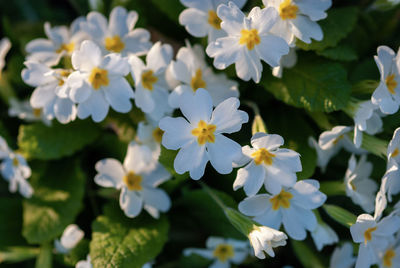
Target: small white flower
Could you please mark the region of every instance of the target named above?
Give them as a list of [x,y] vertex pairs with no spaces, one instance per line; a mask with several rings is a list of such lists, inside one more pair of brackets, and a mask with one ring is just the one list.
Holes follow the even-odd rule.
[[392,199],[392,195],[397,195],[400,191],[400,166],[396,161],[392,160],[390,160],[388,164],[388,167],[382,179],[381,190],[382,191],[387,194],[387,198],[391,203]]
[[276,22],[279,16],[277,11],[273,8],[264,8],[254,7],[246,18],[242,11],[232,2],[227,5],[219,5],[217,12],[222,21],[221,26],[227,33],[226,37],[219,38],[208,45],[206,51],[209,56],[214,58],[214,66],[218,69],[224,69],[235,62],[237,76],[243,80],[247,81],[252,79],[257,83],[261,80],[262,67],[260,58],[272,67],[279,66],[281,57],[289,53],[289,47],[286,41],[270,32],[271,28]]
[[351,127],[347,126],[335,126],[332,130],[326,131],[320,134],[319,138],[318,143],[321,149],[324,150],[330,149],[336,146],[338,151],[342,148],[346,149],[346,151],[357,154],[364,153],[365,151],[361,149],[356,148],[352,141],[350,139],[348,135],[348,134],[352,129]]
[[177,54],[176,59],[177,60],[172,62],[169,69],[173,77],[182,83],[182,85],[178,85],[169,96],[169,104],[175,108],[179,107],[180,96],[185,92],[191,92],[193,95],[198,88],[202,88],[207,90],[211,96],[213,101],[213,106],[217,106],[221,102],[230,97],[239,97],[238,85],[235,81],[227,79],[226,75],[222,73],[220,74],[214,74],[213,70],[208,66],[206,62],[203,48],[199,45],[191,46],[189,42],[186,42],[186,47],[181,47]]
[[380,268],[391,268],[400,267],[400,254],[399,233],[397,233],[397,236],[390,239],[390,242],[388,246],[383,250],[378,253],[378,257],[379,259],[378,264]]
[[135,82],[135,105],[154,120],[158,120],[166,114],[172,111],[172,108],[169,106],[167,101],[169,93],[168,89],[168,85],[165,78],[165,72],[172,59],[173,54],[172,47],[167,44],[161,45],[161,42],[156,42],[146,56],[146,64],[138,57],[134,55],[129,56],[129,62],[130,64],[132,77]]
[[318,251],[321,251],[324,246],[327,245],[331,245],[336,243],[340,240],[339,239],[336,233],[330,226],[325,223],[321,221],[319,221],[316,228],[311,232],[311,236],[316,246]]
[[375,210],[374,209],[375,193],[378,187],[375,181],[373,181],[370,177],[373,167],[371,163],[366,160],[366,155],[362,155],[358,163],[354,155],[349,158],[348,167],[345,174],[344,182],[346,186],[346,195],[351,198],[354,203],[360,205],[365,212],[370,213]]
[[271,32],[285,39],[288,44],[294,46],[295,44],[296,37],[306,43],[311,43],[311,38],[319,41],[323,39],[323,33],[321,28],[316,21],[327,18],[327,13],[325,12],[332,4],[331,0],[263,0],[265,7],[274,7],[279,14],[277,22],[272,29]]
[[2,71],[4,67],[6,62],[5,63],[5,58],[7,54],[11,47],[11,43],[9,39],[5,37],[0,40],[0,80],[1,78]]
[[[216,40],[217,38],[226,36],[225,31],[221,27],[221,20],[217,14],[217,7],[221,4],[227,4],[229,0],[181,0],[180,2],[185,6],[189,8],[183,10],[179,16],[179,23],[185,26],[185,29],[192,35],[196,37],[201,37],[208,36],[208,41],[209,43]],[[231,0],[239,7],[237,8],[242,8],[247,0]]]
[[253,135],[251,139],[251,144],[253,148],[246,146],[242,147],[242,152],[247,158],[246,166],[238,170],[233,186],[234,191],[244,186],[244,190],[247,196],[254,196],[264,184],[266,190],[274,194],[278,194],[282,189],[282,187],[290,187],[294,185],[297,179],[296,172],[300,172],[302,168],[300,160],[300,155],[296,152],[292,150],[278,148],[284,144],[284,140],[281,136],[274,134],[268,134],[259,132]]
[[288,236],[296,240],[304,240],[306,237],[306,230],[313,231],[317,226],[317,220],[312,210],[321,206],[326,201],[326,195],[319,191],[319,183],[315,180],[310,179],[297,182],[293,187],[282,189],[280,193],[275,195],[265,194],[260,194],[246,198],[239,203],[239,209],[243,214],[254,217],[253,220],[267,226],[277,229],[279,229],[282,223]]
[[266,226],[256,226],[254,230],[250,232],[248,236],[251,244],[254,250],[255,256],[260,259],[265,259],[265,253],[272,257],[276,256],[275,255],[273,249],[275,247],[282,246],[286,245],[286,241],[287,237],[286,234],[280,231],[270,228]]
[[145,263],[142,267],[143,268],[152,268],[152,262],[147,262],[149,263]]
[[164,133],[158,126],[158,122],[150,119],[147,119],[147,124],[145,121],[139,122],[137,130],[137,134],[136,138],[138,143],[146,145],[152,152],[153,157],[154,161],[158,161],[161,151],[161,145],[162,137]]
[[99,12],[93,11],[88,14],[85,22],[81,23],[82,29],[90,35],[93,39],[104,51],[116,53],[121,53],[122,56],[126,56],[132,54],[140,56],[145,54],[151,48],[150,33],[146,30],[141,28],[133,29],[138,19],[138,14],[134,11],[128,11],[122,7],[118,6],[112,9],[108,22],[106,17]]
[[380,73],[380,83],[378,87],[374,92],[371,97],[372,103],[379,106],[380,110],[385,114],[394,114],[399,109],[400,101],[400,53],[395,54],[395,52],[390,48],[386,46],[381,46],[377,48],[378,56],[374,56],[375,61],[379,69]]
[[288,54],[283,56],[282,57],[280,61],[280,65],[276,67],[273,68],[272,72],[273,76],[280,78],[282,77],[284,67],[285,68],[290,68],[294,67],[297,62],[297,58],[296,49],[291,47]]
[[73,52],[78,49],[81,43],[87,36],[81,29],[80,24],[84,21],[84,17],[80,17],[74,20],[69,28],[65,26],[59,26],[51,27],[50,23],[46,22],[44,26],[45,33],[48,39],[40,38],[30,41],[26,46],[26,50],[29,54],[26,60],[43,63],[49,66],[57,65],[62,56],[71,56]]
[[91,261],[90,255],[87,255],[87,259],[86,260],[82,260],[77,263],[75,267],[76,268],[93,268],[93,264],[92,266]]
[[129,65],[126,59],[117,54],[110,54],[104,57],[102,55],[99,47],[89,39],[82,43],[80,50],[74,52],[72,56],[72,65],[77,70],[69,75],[67,83],[70,87],[69,96],[73,102],[78,103],[77,114],[80,119],[84,119],[91,116],[94,122],[101,122],[107,116],[110,105],[116,111],[122,113],[126,113],[130,111],[132,107],[130,99],[134,97],[134,93],[132,88],[124,77],[129,73]]
[[358,216],[356,223],[349,228],[354,242],[360,244],[359,249],[356,267],[367,267],[378,262],[378,252],[388,247],[390,239],[400,228],[400,217],[395,215],[390,215],[377,222],[370,214],[363,214]]
[[400,164],[400,127],[395,130],[392,138],[388,145],[387,154],[388,161],[389,163],[392,158],[394,160],[398,163],[396,164]]
[[67,226],[59,241],[58,239],[54,241],[54,245],[56,249],[56,251],[62,254],[66,254],[70,251],[82,240],[84,236],[84,232],[76,225],[75,224],[71,224]]
[[229,268],[231,263],[238,265],[242,263],[249,253],[248,242],[232,239],[226,239],[218,237],[209,237],[206,242],[207,249],[203,249],[189,248],[184,250],[184,255],[188,256],[194,253],[195,254],[214,261],[209,268]]
[[120,200],[120,205],[126,216],[133,218],[140,214],[142,207],[155,218],[159,218],[159,211],[164,212],[168,211],[171,203],[169,197],[164,190],[156,187],[172,177],[161,164],[151,165],[148,163],[153,163],[151,152],[145,145],[139,145],[132,142],[128,148],[128,152],[122,165],[118,160],[109,158],[97,162],[95,167],[98,173],[95,177],[95,182],[104,187],[112,187],[117,189],[121,189]]
[[330,260],[330,264],[329,268],[353,268],[356,261],[356,259],[353,255],[353,247],[351,243],[347,242],[346,242],[340,247],[336,247],[332,255]]
[[162,140],[162,145],[168,149],[175,150],[180,149],[174,161],[174,169],[179,174],[189,171],[191,178],[197,180],[203,176],[206,164],[209,160],[212,166],[221,174],[229,174],[232,170],[232,162],[241,155],[241,148],[239,144],[224,136],[223,133],[229,134],[239,131],[243,123],[248,122],[248,117],[247,113],[238,109],[240,104],[238,99],[232,97],[222,102],[213,110],[212,100],[210,95],[205,89],[198,89],[194,95],[191,93],[186,93],[181,96],[180,109],[186,119],[179,117],[178,118],[166,117],[160,121],[159,126],[164,132]]
[[35,108],[37,109],[32,108],[32,107],[29,100],[21,101],[13,98],[9,100],[10,107],[8,111],[9,116],[13,117],[17,117],[22,120],[29,122],[41,121],[48,126],[52,125],[51,124],[51,121],[47,119],[47,118],[40,108]]
[[332,157],[337,154],[340,149],[341,148],[337,146],[333,146],[325,150],[320,147],[318,143],[314,138],[315,137],[309,137],[309,146],[315,149],[317,154],[317,166],[320,167],[321,171],[324,173],[329,162]]

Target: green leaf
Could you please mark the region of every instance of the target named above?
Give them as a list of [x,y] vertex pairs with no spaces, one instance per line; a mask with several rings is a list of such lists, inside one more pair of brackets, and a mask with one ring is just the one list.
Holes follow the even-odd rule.
[[61,234],[68,224],[73,223],[82,206],[82,201],[84,193],[85,179],[76,160],[64,159],[62,161],[54,162],[49,162],[47,168],[43,165],[32,165],[33,173],[30,182],[34,189],[34,194],[32,198],[23,202],[23,235],[29,243],[41,243],[52,240]]
[[130,219],[125,216],[117,203],[113,203],[105,207],[104,215],[98,217],[92,224],[92,240],[90,244],[90,254],[94,268],[101,267],[117,267],[122,268],[126,267],[135,268],[140,268],[147,262],[154,259],[158,255],[167,239],[169,225],[165,215],[158,219],[154,219],[149,216],[144,214],[139,217],[134,219]]
[[357,218],[355,215],[348,211],[342,208],[335,205],[331,205],[325,204],[323,207],[326,213],[336,221],[347,227],[349,227],[355,223]]
[[86,121],[78,120],[67,125],[64,125],[54,122],[52,126],[48,127],[40,123],[29,125],[22,125],[19,130],[18,141],[18,145],[25,155],[29,158],[41,159],[45,160],[52,159],[57,159],[62,157],[71,155],[92,142],[97,138],[100,132],[96,124],[86,120]]
[[305,50],[316,50],[320,51],[325,49],[329,47],[333,47],[335,46],[352,31],[356,23],[358,16],[358,8],[354,7],[343,7],[339,8],[333,8],[328,11],[328,17],[317,23],[320,25],[323,32],[324,36],[323,40],[319,41],[313,40],[309,45],[299,40],[297,41],[296,45],[301,48]]
[[21,245],[26,243],[21,235],[22,223],[22,207],[20,199],[16,198],[12,198],[2,197],[0,200],[0,214],[7,220],[0,220],[0,247]]
[[173,21],[178,23],[178,19],[181,12],[183,11],[184,7],[178,0],[161,1],[159,0],[151,0],[152,4],[157,7],[160,11],[167,15],[169,19]]
[[326,267],[319,258],[317,252],[314,252],[305,242],[301,241],[297,241],[292,239],[291,242],[294,252],[298,259],[305,268],[322,268]]
[[343,182],[344,181],[324,181],[320,183],[320,191],[329,196],[341,195],[345,195],[346,192],[345,185]]
[[356,51],[351,47],[347,45],[342,45],[335,47],[326,49],[321,51],[317,51],[317,54],[332,60],[347,61],[353,61],[358,59],[358,56]]
[[75,266],[78,261],[86,259],[86,257],[89,251],[89,240],[85,239],[82,239],[73,249],[66,254],[60,254],[63,262],[67,265],[71,266]]

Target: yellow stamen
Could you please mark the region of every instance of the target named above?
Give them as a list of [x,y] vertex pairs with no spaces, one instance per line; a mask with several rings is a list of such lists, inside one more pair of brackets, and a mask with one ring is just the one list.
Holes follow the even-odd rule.
[[211,124],[209,124],[209,125],[202,120],[200,120],[199,124],[198,122],[198,127],[192,130],[191,132],[194,136],[198,137],[197,140],[199,144],[199,145],[203,145],[207,142],[214,143],[215,141],[214,131],[216,130],[216,126]]
[[40,117],[42,113],[42,109],[40,108],[33,108],[33,115],[36,117]]
[[152,70],[150,70],[145,72],[144,72],[141,77],[142,81],[142,84],[144,88],[151,91],[152,89],[153,91],[153,84],[157,82],[158,80],[158,79],[154,74]]
[[232,246],[228,244],[219,244],[215,249],[213,253],[213,256],[217,258],[220,262],[224,262],[233,257],[234,255],[234,250]]
[[92,86],[95,90],[97,90],[102,86],[107,86],[109,83],[108,75],[108,71],[103,69],[97,68],[99,67],[94,67],[89,77],[89,81]]
[[253,46],[260,44],[260,38],[257,30],[255,29],[245,30],[247,29],[242,29],[241,32],[241,36],[239,40],[239,44],[244,45],[242,44],[246,44],[246,45],[249,50],[251,50],[255,47]]
[[71,43],[63,44],[56,50],[56,53],[60,53],[64,51],[66,51],[68,53],[72,53],[74,51],[75,45],[73,42],[69,42]]
[[336,138],[333,142],[334,145],[338,145],[337,144],[340,140],[344,138],[344,135],[340,135],[340,136]]
[[195,91],[199,88],[206,88],[206,83],[203,79],[202,75],[202,71],[199,67],[199,69],[197,69],[194,76],[192,77],[191,82],[191,86],[193,90],[194,91]]
[[105,40],[105,48],[109,51],[118,53],[122,51],[125,47],[125,45],[122,41],[120,37],[117,35],[116,35],[112,37],[106,37]]
[[285,208],[286,209],[290,207],[290,199],[294,198],[293,197],[293,195],[289,192],[287,192],[282,189],[280,193],[277,195],[271,198],[270,201],[272,204],[272,208],[273,210],[277,210],[281,207]]
[[222,29],[220,25],[222,21],[218,16],[214,10],[209,10],[208,13],[208,23],[214,28],[218,30]]
[[263,163],[267,165],[271,165],[273,161],[273,159],[276,155],[271,153],[266,149],[264,148],[262,148],[251,154],[251,155],[254,159],[255,164],[258,165],[259,165]]
[[392,261],[396,254],[394,250],[392,249],[388,249],[385,253],[383,257],[383,263],[385,267],[392,267],[393,264]]
[[354,183],[353,182],[352,180],[350,183],[349,183],[353,191],[357,191],[355,190],[357,189]]
[[58,86],[63,86],[65,83],[66,82],[62,79],[59,79],[58,82]]
[[396,92],[395,93],[395,88],[396,88],[398,84],[396,80],[395,81],[395,76],[396,75],[392,74],[390,75],[386,78],[385,82],[387,86],[388,90],[391,94],[395,94]]
[[153,137],[156,142],[161,143],[163,134],[164,134],[164,131],[159,128],[155,128],[157,129],[154,129],[152,133]]
[[13,166],[15,166],[15,167],[19,165],[19,161],[18,161],[17,157],[14,157],[12,161]]
[[142,190],[142,184],[141,186],[142,178],[141,176],[136,174],[132,171],[129,171],[123,178],[123,182],[126,184],[127,188],[131,191],[138,191]]
[[364,233],[364,240],[365,244],[372,239],[372,232],[373,232],[378,228],[376,227],[370,227],[372,228],[368,228]]
[[290,19],[294,19],[297,17],[297,13],[299,9],[295,4],[293,4],[291,0],[286,0],[280,4],[279,8],[279,12],[280,16],[283,20]]
[[391,153],[391,157],[394,158],[398,156],[399,154],[399,148],[397,148]]

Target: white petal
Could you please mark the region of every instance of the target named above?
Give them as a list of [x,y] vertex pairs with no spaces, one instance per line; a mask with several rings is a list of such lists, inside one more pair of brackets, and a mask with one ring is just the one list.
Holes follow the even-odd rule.
[[224,30],[230,35],[233,35],[238,34],[243,27],[244,18],[245,18],[244,14],[234,2],[229,2],[229,4],[227,5],[222,4],[218,6],[217,10],[217,14],[220,19],[222,20],[221,27]]
[[207,55],[214,58],[214,63],[213,61],[214,66],[218,69],[224,69],[234,63],[238,61],[241,56],[242,48],[239,44],[238,38],[234,37],[223,37],[214,42],[208,44],[206,51]]
[[[305,209],[314,209],[320,206],[326,201],[327,196],[319,191],[319,183],[315,180],[303,180],[297,182],[293,187],[293,202]],[[318,187],[315,186],[318,185]]]
[[133,91],[131,87],[124,77],[120,77],[110,81],[110,85],[104,88],[105,98],[114,110],[118,112],[125,113],[131,110],[132,106],[130,99],[134,97]]
[[189,8],[182,11],[179,16],[179,23],[184,26],[187,31],[192,35],[196,37],[202,37],[206,36],[209,30],[210,26],[207,21],[208,20],[208,16],[206,13],[194,8]]
[[123,168],[121,163],[118,160],[110,158],[109,158],[98,161],[97,164],[96,162],[95,168],[98,173],[95,178],[95,182],[99,185],[103,186],[104,187],[109,187],[120,188],[122,181],[122,179],[125,174],[125,172]]
[[147,30],[138,28],[126,35],[123,40],[125,44],[125,49],[124,51],[135,54],[135,55],[139,56],[145,54],[151,47],[151,43],[149,40],[150,38],[150,34]]
[[153,188],[144,188],[142,191],[143,196],[143,200],[146,205],[149,205],[159,210],[160,211],[164,212],[168,211],[171,205],[171,202],[169,197],[164,190]]
[[119,54],[114,53],[106,55],[100,64],[100,68],[105,69],[108,71],[108,76],[114,76],[112,75],[121,76],[125,76],[129,73],[130,69],[130,67],[128,61]]
[[196,91],[194,95],[190,93],[185,93],[181,96],[180,107],[181,111],[191,124],[197,124],[200,120],[204,120],[206,122],[210,121],[213,106],[212,105],[212,100],[210,94],[205,90],[200,88]]
[[[190,177],[195,180],[199,179],[203,176],[206,164],[207,164],[208,160],[205,148],[205,146],[200,146],[197,142],[193,142],[187,145],[180,149],[174,161],[174,167],[175,171],[179,174],[183,174],[184,172],[189,171],[190,173]],[[190,161],[187,160],[190,159]]]
[[283,55],[285,55],[289,53],[289,47],[284,39],[281,39],[283,38],[272,35],[261,36],[261,44],[256,46],[255,47],[255,48],[259,55],[261,59],[265,61],[267,63],[272,67],[276,67],[280,65],[280,61]]
[[213,124],[217,126],[216,133],[228,133],[228,134],[236,132],[240,130],[243,123],[248,123],[248,117],[247,113],[238,109],[240,103],[237,98],[231,97],[218,105],[213,112],[210,124]]
[[315,22],[310,20],[310,19],[303,15],[298,15],[295,19],[291,20],[292,25],[292,29],[295,36],[301,40],[306,43],[310,43],[312,38],[318,41],[322,40],[323,36],[323,33],[321,27]]
[[127,10],[120,6],[116,6],[118,7],[113,8],[111,12],[110,11],[109,24],[109,30],[113,35],[124,36],[127,32],[128,34],[127,14]]
[[181,117],[176,118],[168,117],[162,118],[159,123],[159,126],[164,132],[162,139],[162,145],[166,147],[167,149],[176,150],[184,146],[193,141],[194,142],[195,137],[191,133],[191,126],[185,119]]
[[241,154],[241,146],[234,141],[218,133],[215,137],[215,143],[207,143],[207,150],[209,159],[211,164],[219,173],[224,174],[229,174],[232,170],[232,163],[237,157],[237,155]]
[[126,216],[130,218],[136,217],[136,216],[140,214],[141,211],[143,206],[143,202],[142,198],[137,195],[134,191],[130,191],[125,187],[123,187],[120,196],[120,206],[123,211],[124,211]]
[[260,194],[254,196],[245,198],[244,200],[239,203],[238,208],[240,212],[248,216],[258,216],[263,214],[267,211],[268,207],[267,204],[269,204],[270,195],[266,194]]
[[251,139],[251,144],[254,148],[258,149],[265,148],[268,150],[274,150],[278,148],[284,144],[284,140],[280,135],[274,134],[269,134],[258,132],[260,133],[255,133]]
[[85,40],[81,45],[80,49],[76,51],[72,54],[72,59],[71,57],[73,68],[82,71],[91,72],[92,68],[100,65],[102,58],[101,50],[100,49],[94,42],[89,40]]
[[90,96],[86,101],[79,104],[78,105],[78,112],[77,114],[80,119],[84,119],[90,116],[92,117],[93,121],[98,122],[102,121],[106,116],[108,112],[109,108],[109,105],[105,99],[103,93],[98,91],[93,91]]
[[242,44],[241,52],[237,59],[236,63],[235,64],[236,72],[238,77],[245,81],[249,81],[251,78],[255,83],[259,83],[261,76],[263,68],[260,59],[255,50],[249,50],[243,45]]
[[151,69],[156,73],[158,73],[165,70],[172,59],[173,54],[172,56],[173,51],[171,46],[167,44],[161,45],[161,42],[156,42],[150,50],[147,55],[146,58],[147,67]]

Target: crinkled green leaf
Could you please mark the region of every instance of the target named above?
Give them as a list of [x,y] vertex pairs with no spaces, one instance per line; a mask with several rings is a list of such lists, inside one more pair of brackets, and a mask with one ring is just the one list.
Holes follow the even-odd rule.
[[169,225],[165,215],[158,219],[154,219],[149,216],[144,214],[137,218],[131,219],[126,217],[121,210],[118,204],[114,203],[105,207],[104,215],[99,216],[92,224],[92,240],[90,244],[90,254],[94,268],[101,267],[101,268],[116,267],[122,268],[126,267],[133,268],[141,268],[145,263],[154,259],[160,252],[167,239]]
[[41,159],[45,160],[52,159],[57,159],[62,157],[71,155],[85,146],[93,142],[98,136],[100,132],[98,126],[92,122],[87,120],[85,121],[78,120],[65,126],[54,121],[51,127],[46,126],[40,123],[29,125],[22,125],[19,130],[18,141],[18,145],[25,155],[29,158]]
[[84,193],[85,179],[77,161],[69,159],[65,159],[55,162],[49,162],[47,167],[37,164],[32,166],[33,174],[29,180],[34,190],[34,195],[29,199],[23,201],[23,235],[29,243],[40,243],[54,239],[61,234],[68,224],[73,223],[82,206],[82,201]]
[[342,46],[338,46],[331,48],[326,49],[321,51],[317,51],[317,54],[332,60],[345,61],[353,61],[358,59],[358,56],[356,51],[352,47],[345,45],[340,45]]
[[347,227],[349,227],[355,223],[357,218],[355,215],[343,208],[339,207],[335,205],[331,205],[325,204],[323,207],[326,213],[336,221]]
[[304,241],[297,241],[292,239],[291,242],[292,247],[296,256],[303,266],[305,268],[322,268],[326,267],[319,258],[317,252],[313,251]]

